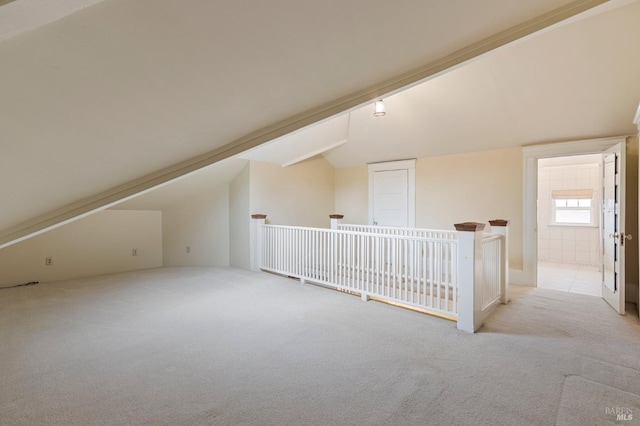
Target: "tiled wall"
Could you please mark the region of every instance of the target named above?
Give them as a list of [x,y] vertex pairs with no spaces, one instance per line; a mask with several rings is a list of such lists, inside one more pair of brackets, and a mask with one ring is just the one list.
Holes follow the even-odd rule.
[[550,226],[551,218],[551,190],[588,189],[593,189],[596,206],[596,213],[600,211],[599,206],[600,192],[599,187],[600,177],[599,164],[581,164],[579,165],[553,166],[547,167],[541,166],[538,171],[538,260],[544,261],[598,265],[600,254],[599,229],[595,227],[563,226]]

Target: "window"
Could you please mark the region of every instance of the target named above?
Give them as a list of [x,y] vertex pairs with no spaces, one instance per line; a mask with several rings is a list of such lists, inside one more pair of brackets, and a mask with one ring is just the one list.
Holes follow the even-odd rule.
[[552,193],[552,223],[559,225],[596,226],[596,216],[594,213],[594,207],[593,190],[554,190]]

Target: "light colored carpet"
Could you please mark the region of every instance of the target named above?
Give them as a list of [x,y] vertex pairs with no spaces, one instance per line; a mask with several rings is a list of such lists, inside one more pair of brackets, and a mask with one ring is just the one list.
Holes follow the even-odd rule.
[[[599,298],[544,289],[512,288],[512,303],[499,307],[475,336],[458,332],[452,322],[383,304],[271,275],[224,268],[169,268],[0,290],[0,425],[10,425],[538,425],[634,424],[640,422],[640,327],[634,316],[619,317]],[[619,423],[609,411],[613,407],[630,408],[634,420]]]

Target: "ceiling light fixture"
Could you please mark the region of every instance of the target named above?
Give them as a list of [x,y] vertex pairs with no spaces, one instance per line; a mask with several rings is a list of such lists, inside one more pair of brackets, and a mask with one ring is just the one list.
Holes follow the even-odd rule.
[[386,111],[385,106],[383,100],[379,100],[375,102],[374,110],[374,114],[372,114],[376,117],[380,117],[385,115]]

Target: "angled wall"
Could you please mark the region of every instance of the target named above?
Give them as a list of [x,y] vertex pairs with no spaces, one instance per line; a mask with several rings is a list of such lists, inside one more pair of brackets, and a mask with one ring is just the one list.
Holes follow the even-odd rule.
[[335,205],[337,214],[344,214],[344,223],[361,224],[368,224],[368,171],[366,166],[359,166],[355,167],[335,168]]
[[243,269],[250,269],[250,258],[249,256],[250,244],[250,164],[247,164],[229,184],[229,246],[230,266]]
[[286,167],[271,163],[256,161],[251,161],[236,177],[229,185],[229,249],[231,266],[244,269],[250,269],[251,214],[259,213],[267,215],[267,223],[293,226],[328,227],[330,222],[328,216],[334,212],[334,168],[322,157],[317,156],[297,164]]
[[[0,250],[0,287],[6,287],[34,281],[47,282],[85,277],[103,274],[162,267],[162,228],[160,211],[105,210],[45,233]],[[53,265],[45,266],[45,257],[52,257]],[[136,257],[131,254],[134,248],[137,253]]]
[[282,167],[276,164],[257,161],[251,161],[250,195],[251,199],[250,203],[251,213],[260,213],[267,214],[267,222],[272,224],[296,226],[305,226],[327,228],[330,223],[328,216],[333,213],[335,204],[334,169],[324,157],[318,156],[287,167]]
[[229,188],[227,184],[213,186],[204,193],[184,199],[179,202],[165,208],[162,212],[163,266],[212,266],[216,267],[229,266]]

